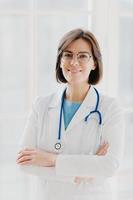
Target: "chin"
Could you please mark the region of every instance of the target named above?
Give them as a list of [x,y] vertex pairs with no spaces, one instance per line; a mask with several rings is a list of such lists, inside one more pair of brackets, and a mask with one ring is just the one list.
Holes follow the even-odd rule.
[[73,85],[77,84],[78,85],[84,83],[89,83],[85,80],[83,80],[77,79],[78,80],[70,79],[72,80],[68,79],[67,78],[67,83],[71,84],[75,84]]

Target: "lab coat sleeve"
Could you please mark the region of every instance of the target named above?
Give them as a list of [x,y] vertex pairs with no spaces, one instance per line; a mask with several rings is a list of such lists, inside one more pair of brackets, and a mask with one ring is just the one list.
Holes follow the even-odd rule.
[[[39,126],[39,115],[38,113],[40,109],[40,105],[41,97],[38,97],[33,104],[32,107],[31,111],[28,117],[28,119],[21,138],[19,147],[19,151],[25,148],[37,148],[37,135],[40,127]],[[28,174],[37,176],[46,180],[56,180],[66,182],[70,182],[74,179],[71,177],[59,175],[56,175],[55,171],[55,167],[45,167],[29,165],[24,166],[18,165],[20,170]]]
[[123,110],[119,107],[117,102],[114,99],[113,102],[107,107],[109,107],[105,115],[104,122],[102,129],[102,134],[103,140],[108,141],[109,145],[108,153],[104,156],[90,155],[85,154],[81,155],[59,155],[56,161],[56,174],[59,175],[76,176],[80,176],[85,177],[83,176],[104,177],[110,177],[114,175],[120,164],[122,157],[124,141],[124,115]]

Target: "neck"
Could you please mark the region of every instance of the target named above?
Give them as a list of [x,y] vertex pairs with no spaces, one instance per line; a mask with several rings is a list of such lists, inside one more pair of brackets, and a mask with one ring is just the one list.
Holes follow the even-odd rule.
[[84,99],[90,87],[91,86],[87,83],[88,84],[81,84],[81,82],[78,86],[77,84],[75,85],[71,85],[69,84],[67,85],[66,94],[65,98],[70,101],[75,102],[82,102]]

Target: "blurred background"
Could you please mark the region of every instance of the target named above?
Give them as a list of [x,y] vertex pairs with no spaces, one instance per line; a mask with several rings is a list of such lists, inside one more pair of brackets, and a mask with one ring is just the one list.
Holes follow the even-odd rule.
[[20,173],[15,163],[17,154],[19,141],[22,134],[28,113],[35,98],[39,95],[47,95],[58,88],[55,78],[55,66],[57,46],[60,39],[64,33],[74,28],[86,28],[93,32],[98,40],[102,51],[104,67],[104,76],[102,82],[97,86],[106,94],[118,98],[125,111],[126,130],[124,156],[120,170],[115,178],[114,197],[115,200],[133,200],[133,119],[133,29],[133,0],[0,0],[0,200],[7,200],[12,199],[17,200],[28,200],[32,199],[33,192],[31,188],[31,182],[29,177]]

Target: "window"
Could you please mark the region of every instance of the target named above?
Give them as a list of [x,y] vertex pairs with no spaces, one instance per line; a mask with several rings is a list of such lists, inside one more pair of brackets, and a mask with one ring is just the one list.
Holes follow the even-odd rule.
[[131,189],[131,185],[133,185],[132,177],[133,173],[133,161],[132,157],[133,151],[133,144],[132,146],[133,136],[132,134],[133,130],[133,59],[132,55],[133,47],[132,48],[133,39],[132,34],[133,36],[133,1],[131,0],[119,0],[119,5],[120,9],[119,16],[119,65],[119,74],[118,79],[119,97],[125,108],[126,113],[125,117],[126,121],[126,127],[125,144],[125,148],[123,164],[123,169],[121,173],[121,177],[120,175],[118,181],[119,189],[118,196],[120,200],[128,199],[132,199],[133,197],[133,193]]
[[79,27],[87,28],[93,31],[98,39],[102,50],[104,66],[104,76],[103,80],[99,86],[101,90],[107,94],[118,98],[125,109],[126,126],[125,147],[124,158],[122,166],[117,178],[118,191],[117,192],[117,200],[132,199],[133,195],[132,188],[133,182],[132,178],[133,172],[133,161],[132,157],[133,151],[132,145],[133,137],[133,87],[133,61],[132,54],[133,48],[131,44],[133,43],[133,0],[79,0],[29,0],[0,0],[0,52],[1,56],[0,63],[0,146],[1,150],[0,159],[0,189],[0,199],[4,200],[13,199],[21,200],[25,199],[29,200],[34,198],[31,189],[31,183],[29,177],[20,174],[15,164],[16,156],[18,150],[19,140],[24,128],[25,123],[34,98],[38,95],[47,95],[56,89],[58,85],[56,82],[54,73],[55,67],[56,53],[59,40],[62,35],[71,29]]
[[19,144],[20,137],[23,131],[27,116],[33,101],[37,95],[43,95],[53,91],[57,86],[54,75],[56,52],[58,43],[60,38],[65,32],[78,27],[84,27],[91,29],[92,13],[92,4],[91,0],[83,0],[85,1],[78,0],[74,1],[68,0],[23,0],[0,0],[0,52],[1,56],[0,63],[0,146],[1,150],[0,161],[1,165],[0,166],[0,199],[4,200],[13,199],[21,200],[26,199],[33,199],[33,194],[29,192],[31,188],[29,177],[21,175],[15,163]]

